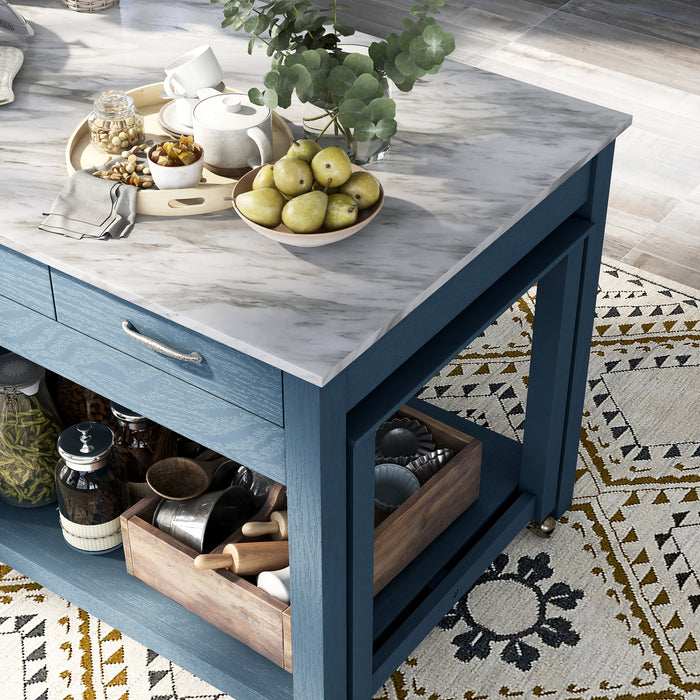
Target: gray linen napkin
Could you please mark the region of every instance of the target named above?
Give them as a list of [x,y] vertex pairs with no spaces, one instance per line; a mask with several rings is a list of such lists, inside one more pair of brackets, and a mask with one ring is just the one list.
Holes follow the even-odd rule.
[[[84,237],[97,238],[119,238],[128,235],[133,227],[135,218],[137,187],[92,176],[94,169],[77,171],[69,178],[65,186],[55,200],[47,217],[38,227],[43,230],[79,239]],[[108,168],[109,164],[101,167]]]

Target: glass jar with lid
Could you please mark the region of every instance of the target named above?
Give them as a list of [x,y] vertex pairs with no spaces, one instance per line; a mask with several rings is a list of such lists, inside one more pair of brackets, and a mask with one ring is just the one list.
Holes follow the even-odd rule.
[[58,438],[58,450],[60,457],[56,467],[56,480],[60,522],[64,537],[68,544],[78,550],[89,553],[103,553],[118,548],[122,543],[120,515],[128,506],[128,495],[126,483],[117,476],[113,467],[112,452],[114,437],[112,431],[108,426],[92,422],[85,422],[69,427]]
[[151,493],[146,480],[146,472],[153,463],[165,458],[172,456],[172,432],[136,412],[114,402],[110,402],[110,408],[116,422],[114,430],[114,462],[117,475],[127,482],[131,504]]
[[46,386],[45,369],[13,353],[0,354],[0,499],[11,505],[21,507],[40,507],[56,500],[54,468],[58,456],[56,442],[61,432],[61,426],[54,406]]
[[96,148],[110,153],[119,154],[135,146],[143,144],[145,139],[144,123],[143,116],[135,107],[133,98],[122,91],[116,90],[111,90],[102,93],[95,99],[92,112],[87,119],[92,143]]

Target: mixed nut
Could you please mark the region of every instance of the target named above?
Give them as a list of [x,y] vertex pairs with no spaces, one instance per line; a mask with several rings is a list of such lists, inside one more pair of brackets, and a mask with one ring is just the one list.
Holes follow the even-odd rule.
[[124,120],[110,121],[95,119],[91,126],[91,141],[99,148],[108,152],[117,153],[142,141],[144,137],[143,125],[139,123],[134,117],[128,117]]
[[97,170],[93,172],[93,176],[120,182],[131,185],[143,188],[150,188],[153,184],[152,178],[148,177],[151,173],[150,169],[146,164],[138,162],[138,157],[135,153],[145,151],[147,144],[141,143],[127,150],[121,152],[121,160],[113,164],[109,170]]

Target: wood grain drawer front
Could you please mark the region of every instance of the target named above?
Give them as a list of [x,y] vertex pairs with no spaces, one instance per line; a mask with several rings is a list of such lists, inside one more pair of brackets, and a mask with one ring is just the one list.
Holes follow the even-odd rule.
[[0,246],[0,294],[51,318],[55,318],[55,314],[50,272],[48,266],[4,247]]
[[154,420],[163,425],[282,483],[286,482],[284,441],[284,429],[274,423],[140,360],[5,298],[0,295],[0,345],[18,354]]
[[[59,272],[53,271],[53,280],[57,320],[62,323],[122,351],[279,425],[283,425],[282,388],[281,371],[264,363],[159,316]],[[134,332],[181,354],[187,359],[172,358],[134,339]]]

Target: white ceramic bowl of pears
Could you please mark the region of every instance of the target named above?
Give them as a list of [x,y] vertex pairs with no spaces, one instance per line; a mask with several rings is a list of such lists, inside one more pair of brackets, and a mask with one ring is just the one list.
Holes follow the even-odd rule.
[[302,140],[293,142],[286,156],[274,163],[262,165],[243,176],[233,188],[233,208],[251,228],[265,236],[280,243],[301,247],[317,247],[340,241],[357,233],[377,215],[384,202],[383,188],[377,179],[365,169],[351,163],[344,151],[334,147],[322,149],[313,141]]

